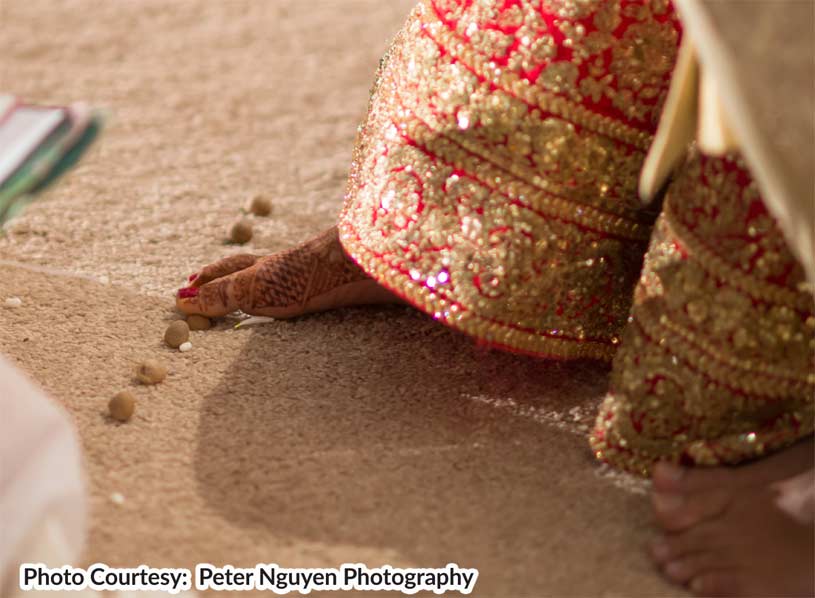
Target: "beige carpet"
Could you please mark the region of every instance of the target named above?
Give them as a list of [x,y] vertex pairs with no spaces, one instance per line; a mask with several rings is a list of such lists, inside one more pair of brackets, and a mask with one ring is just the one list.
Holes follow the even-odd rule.
[[[335,567],[344,562],[435,567],[452,562],[481,569],[475,595],[493,597],[678,595],[651,568],[642,548],[650,533],[647,499],[642,485],[596,466],[583,438],[605,383],[605,372],[594,363],[563,365],[480,351],[470,341],[405,308],[357,309],[235,331],[228,321],[193,337],[194,351],[183,354],[164,348],[160,337],[173,314],[171,293],[196,268],[236,249],[222,244],[223,231],[250,193],[265,192],[275,201],[274,217],[258,222],[253,252],[281,249],[330,224],[339,208],[356,126],[363,116],[371,77],[379,56],[411,7],[408,0],[71,0],[1,0],[0,9],[0,88],[42,103],[86,99],[109,109],[114,119],[101,144],[62,185],[13,224],[0,244],[0,298],[20,296],[22,308],[0,308],[0,348],[67,408],[79,428],[86,455],[93,517],[86,559],[117,565],[192,566],[197,562]],[[172,369],[167,382],[155,388],[137,387],[132,380],[132,365],[143,356],[159,357]],[[104,416],[109,396],[122,388],[133,388],[140,402],[133,422],[118,426]],[[109,498],[118,491],[126,499],[120,506]]]

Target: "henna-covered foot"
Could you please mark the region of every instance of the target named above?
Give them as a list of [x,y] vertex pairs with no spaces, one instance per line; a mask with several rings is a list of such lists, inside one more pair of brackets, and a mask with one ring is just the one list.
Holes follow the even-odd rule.
[[179,291],[176,306],[185,313],[219,317],[239,309],[248,314],[284,318],[353,305],[399,303],[400,299],[376,283],[347,256],[340,243],[337,228],[332,227],[314,238],[296,247],[266,257],[244,254],[229,257],[207,266],[191,277],[191,286]]

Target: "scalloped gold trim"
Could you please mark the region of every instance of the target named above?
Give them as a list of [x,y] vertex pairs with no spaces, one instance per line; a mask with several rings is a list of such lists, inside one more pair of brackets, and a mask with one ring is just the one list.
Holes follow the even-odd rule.
[[[608,437],[608,428],[594,430],[587,441],[598,460],[636,475],[650,477],[654,464],[660,461],[679,463],[684,456],[691,458],[696,465],[707,466],[736,465],[745,461],[781,450],[813,434],[814,419],[811,407],[801,418],[791,413],[787,419],[779,419],[774,426],[758,430],[754,433],[733,433],[714,439],[699,439],[691,441],[681,441],[665,440],[669,450],[662,451],[636,450],[629,448],[633,443],[621,438],[616,442]],[[607,394],[600,408],[598,420],[607,420],[612,405],[620,403],[623,399],[612,391]]]
[[[429,153],[443,159],[447,164],[467,172],[468,176],[539,213],[607,234],[632,240],[647,241],[650,237],[652,227],[584,204],[561,198],[519,180],[513,180],[511,185],[497,185],[492,181],[506,177],[506,171],[477,156],[462,157],[461,147],[455,141],[443,137],[429,125],[422,121],[412,121],[408,129],[408,137]],[[491,173],[489,177],[483,177],[476,174],[479,170],[485,170]],[[417,119],[422,118],[413,112]]]
[[801,375],[759,362],[737,358],[717,350],[713,343],[672,321],[664,314],[658,318],[640,306],[637,310],[637,319],[645,333],[650,337],[656,339],[663,339],[676,355],[688,363],[691,367],[719,383],[751,395],[775,399],[779,399],[815,393],[815,373]]
[[663,212],[675,233],[695,256],[697,261],[702,268],[715,277],[737,288],[755,299],[784,306],[801,311],[811,311],[813,307],[813,301],[811,297],[793,290],[757,280],[735,268],[704,245],[692,231],[681,223],[669,202],[665,202]]
[[340,240],[345,250],[369,276],[422,311],[434,317],[437,321],[491,345],[535,356],[564,359],[593,359],[611,361],[616,350],[615,344],[556,337],[515,329],[503,323],[486,319],[467,309],[452,298],[445,298],[425,287],[414,282],[407,273],[401,272],[387,263],[385,258],[376,255],[362,244],[352,222],[342,216],[339,223]]

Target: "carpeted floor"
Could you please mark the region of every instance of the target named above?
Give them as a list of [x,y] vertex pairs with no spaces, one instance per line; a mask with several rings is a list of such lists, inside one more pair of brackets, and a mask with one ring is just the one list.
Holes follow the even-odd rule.
[[[658,578],[642,550],[649,535],[649,512],[643,484],[596,466],[583,438],[605,385],[605,370],[595,363],[557,364],[477,350],[470,341],[405,308],[357,309],[235,331],[227,320],[211,331],[193,334],[194,351],[183,354],[164,348],[160,338],[173,313],[172,291],[195,269],[237,249],[223,244],[224,230],[249,195],[263,191],[276,202],[273,217],[258,221],[251,252],[280,250],[331,224],[340,205],[355,129],[365,110],[369,84],[379,56],[409,10],[410,0],[120,0],[1,0],[0,9],[0,88],[42,103],[83,99],[111,110],[111,125],[99,146],[63,184],[11,225],[0,245],[0,298],[19,295],[25,304],[17,309],[0,308],[0,349],[67,408],[79,428],[87,458],[92,523],[86,559],[115,565],[193,566],[197,562],[335,567],[344,562],[435,567],[451,562],[480,569],[477,597],[681,595]],[[120,426],[105,418],[107,401],[117,390],[132,388],[140,401],[134,421]],[[164,359],[172,373],[155,389],[135,386],[131,369],[141,357]],[[125,496],[123,505],[109,499],[114,492]]]

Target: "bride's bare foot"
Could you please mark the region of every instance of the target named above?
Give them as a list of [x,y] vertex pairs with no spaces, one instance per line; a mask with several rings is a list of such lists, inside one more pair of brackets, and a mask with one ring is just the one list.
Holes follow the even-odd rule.
[[662,464],[655,466],[653,502],[655,518],[663,532],[652,544],[652,556],[667,577],[677,583],[688,585],[697,595],[712,596],[812,596],[815,591],[813,576],[813,520],[803,523],[779,506],[779,495],[786,480],[813,469],[813,443],[810,439],[762,460],[742,466],[729,468],[691,469]]
[[365,274],[344,252],[339,241],[337,227],[332,227],[314,238],[294,248],[264,257],[245,254],[232,256],[207,266],[191,277],[191,286],[178,290],[177,307],[186,314],[201,314],[211,317],[219,317],[239,309],[248,314],[284,318],[353,305],[397,303],[401,300]]

